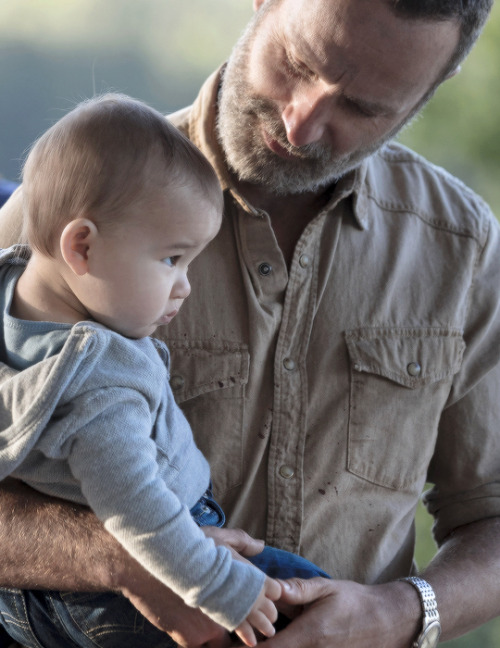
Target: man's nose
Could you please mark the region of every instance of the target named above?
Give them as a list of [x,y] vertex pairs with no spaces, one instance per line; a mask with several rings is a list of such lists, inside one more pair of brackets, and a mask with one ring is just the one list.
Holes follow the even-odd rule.
[[332,96],[322,88],[302,88],[297,91],[283,110],[281,115],[286,131],[288,140],[292,145],[297,147],[321,141],[325,137],[332,115]]

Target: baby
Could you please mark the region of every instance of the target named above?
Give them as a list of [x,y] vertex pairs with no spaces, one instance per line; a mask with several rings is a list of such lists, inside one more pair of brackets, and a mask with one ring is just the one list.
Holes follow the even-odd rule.
[[222,193],[214,171],[196,147],[157,112],[137,101],[121,95],[107,95],[82,103],[53,126],[34,144],[23,170],[23,198],[27,246],[18,245],[0,253],[1,360],[15,370],[2,377],[0,407],[0,479],[10,474],[44,493],[90,506],[106,527],[139,563],[192,606],[198,608],[250,646],[256,643],[255,631],[272,637],[281,586],[247,561],[234,560],[229,550],[206,537],[199,525],[222,525],[225,517],[210,492],[209,466],[193,441],[191,430],[169,390],[169,357],[167,347],[150,337],[158,326],[170,323],[190,293],[188,266],[219,231],[223,206]]

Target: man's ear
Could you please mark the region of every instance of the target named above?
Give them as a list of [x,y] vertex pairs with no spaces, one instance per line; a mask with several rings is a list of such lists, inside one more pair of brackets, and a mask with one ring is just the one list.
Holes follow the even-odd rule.
[[98,234],[96,225],[90,220],[86,218],[78,218],[68,223],[65,227],[60,238],[60,248],[63,259],[71,270],[77,275],[82,276],[88,272],[88,259],[89,251]]

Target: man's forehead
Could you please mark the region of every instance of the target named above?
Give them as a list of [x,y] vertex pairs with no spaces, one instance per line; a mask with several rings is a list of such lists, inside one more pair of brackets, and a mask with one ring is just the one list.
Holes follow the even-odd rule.
[[458,43],[459,28],[454,22],[407,19],[398,16],[392,12],[386,0],[281,0],[278,25],[288,46],[310,62],[327,82],[335,84],[341,75],[350,79],[371,80],[373,87],[390,94],[387,98],[389,104],[399,102],[404,96],[424,94],[439,79]]

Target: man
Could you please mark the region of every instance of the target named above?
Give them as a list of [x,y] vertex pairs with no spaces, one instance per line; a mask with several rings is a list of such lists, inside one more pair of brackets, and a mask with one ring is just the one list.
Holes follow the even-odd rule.
[[[455,72],[484,24],[491,4],[488,0],[466,2],[361,0],[254,0],[256,16],[234,51],[225,70],[209,79],[192,107],[171,117],[208,156],[219,173],[226,197],[226,217],[220,235],[192,267],[189,276],[198,301],[186,303],[178,319],[163,331],[173,357],[172,385],[212,466],[215,490],[231,522],[267,542],[305,555],[329,572],[335,580],[292,581],[285,589],[284,604],[294,621],[265,644],[272,648],[357,648],[435,646],[439,637],[438,609],[444,640],[466,632],[500,613],[499,476],[500,439],[497,432],[500,370],[499,229],[484,203],[459,182],[390,140],[445,80]],[[10,586],[85,589],[114,588],[125,594],[147,617],[186,645],[223,646],[227,639],[196,612],[179,605],[164,618],[161,603],[168,595],[114,545],[88,513],[35,497],[12,482],[3,488],[0,547],[6,564],[1,582]],[[421,575],[423,581],[399,581],[412,572],[415,509],[426,480],[434,484],[425,500],[434,517],[439,553]],[[2,245],[20,237],[15,201],[4,212]],[[228,538],[238,549],[258,549],[246,536],[235,533]],[[31,557],[29,550],[42,533],[44,553]]]

